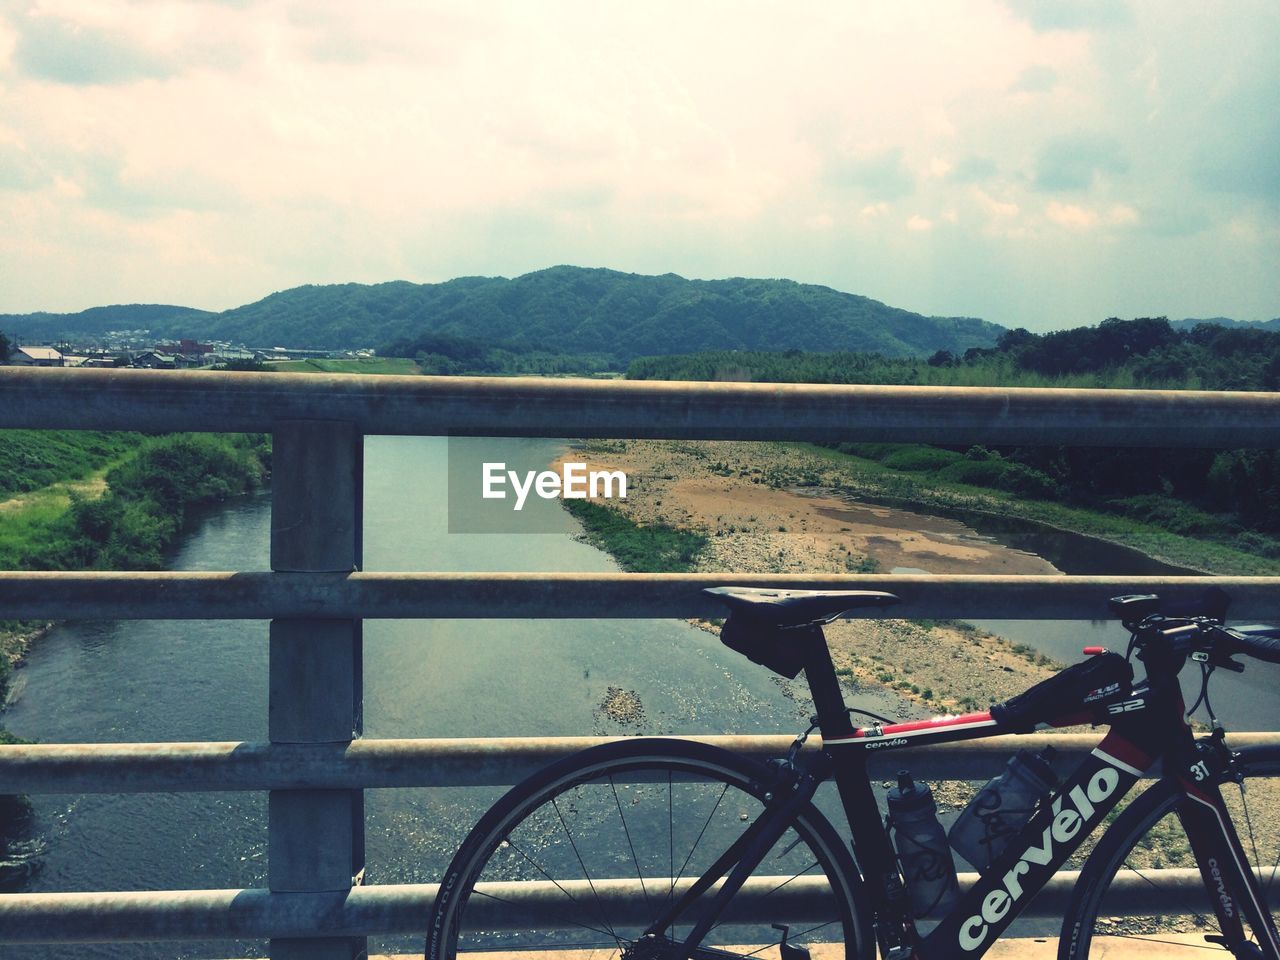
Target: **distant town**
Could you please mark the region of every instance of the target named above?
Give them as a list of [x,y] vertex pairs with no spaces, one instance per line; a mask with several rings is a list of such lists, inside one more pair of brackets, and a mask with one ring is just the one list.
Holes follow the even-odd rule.
[[332,350],[290,348],[280,346],[256,347],[216,340],[205,342],[184,338],[173,341],[161,341],[149,336],[149,330],[123,330],[110,332],[82,343],[63,341],[41,344],[15,344],[7,363],[16,366],[85,368],[195,369],[294,360],[321,359],[355,359],[373,357],[374,349]]

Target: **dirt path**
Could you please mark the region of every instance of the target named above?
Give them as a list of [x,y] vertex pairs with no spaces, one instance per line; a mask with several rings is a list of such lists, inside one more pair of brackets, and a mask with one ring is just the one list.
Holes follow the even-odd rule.
[[73,493],[88,499],[101,497],[106,491],[105,469],[84,480],[54,484],[26,494],[0,501],[0,513],[15,512],[39,501],[46,501],[51,497],[65,497]]

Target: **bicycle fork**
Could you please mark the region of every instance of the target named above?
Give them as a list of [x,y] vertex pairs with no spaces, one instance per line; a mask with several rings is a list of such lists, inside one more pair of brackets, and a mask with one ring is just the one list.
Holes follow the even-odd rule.
[[[1179,777],[1179,782],[1187,802],[1179,807],[1178,814],[1191,845],[1204,884],[1216,913],[1222,935],[1205,937],[1229,950],[1237,958],[1280,958],[1280,941],[1265,898],[1265,893],[1250,869],[1241,844],[1216,785],[1192,784]],[[1249,942],[1244,929],[1245,921],[1252,929],[1261,948]]]

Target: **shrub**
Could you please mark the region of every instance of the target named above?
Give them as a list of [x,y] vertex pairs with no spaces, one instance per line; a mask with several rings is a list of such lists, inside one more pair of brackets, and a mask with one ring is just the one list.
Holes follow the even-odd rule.
[[1192,537],[1211,537],[1238,527],[1221,517],[1210,514],[1181,502],[1155,494],[1150,494],[1110,501],[1108,505],[1133,518],[1156,525],[1169,532]]
[[946,481],[1007,491],[1034,498],[1049,499],[1057,497],[1060,493],[1059,485],[1046,474],[1021,464],[1000,459],[965,459],[954,462],[940,471],[939,477]]
[[891,453],[880,461],[884,466],[895,470],[908,471],[930,471],[939,470],[961,459],[961,455],[952,451],[933,447],[922,446],[907,448]]

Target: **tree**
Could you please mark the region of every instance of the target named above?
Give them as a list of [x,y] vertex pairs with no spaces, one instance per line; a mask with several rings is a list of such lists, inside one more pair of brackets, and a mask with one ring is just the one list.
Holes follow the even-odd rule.
[[12,342],[6,336],[3,332],[0,332],[0,365],[8,362],[15,348]]

